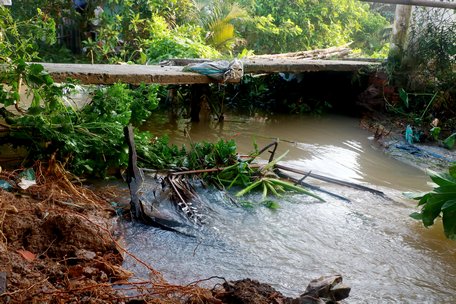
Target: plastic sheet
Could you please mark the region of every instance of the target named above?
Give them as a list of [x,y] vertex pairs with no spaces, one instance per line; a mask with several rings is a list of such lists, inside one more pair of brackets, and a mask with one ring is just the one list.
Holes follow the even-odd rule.
[[234,61],[229,62],[224,60],[220,61],[213,61],[187,65],[183,69],[183,71],[193,72],[205,75],[220,82],[234,81],[240,81],[243,75],[243,65],[241,61],[237,59],[232,60]]

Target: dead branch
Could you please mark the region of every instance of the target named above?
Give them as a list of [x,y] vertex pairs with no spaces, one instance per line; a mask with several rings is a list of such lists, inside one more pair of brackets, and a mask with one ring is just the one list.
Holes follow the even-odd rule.
[[274,54],[256,55],[247,57],[247,59],[298,59],[303,60],[316,59],[339,58],[345,58],[351,53],[351,49],[348,46],[351,44],[345,44],[347,45],[336,47],[332,47],[324,49],[317,49],[306,51],[293,52],[278,54]]
[[382,196],[382,197],[386,197],[384,193],[381,191],[365,186],[358,184],[353,183],[344,181],[329,177],[309,172],[308,172],[298,169],[277,164],[275,166],[276,168],[295,173],[305,175],[307,174],[309,177],[331,183],[339,185],[348,187],[359,190],[371,192],[371,193]]

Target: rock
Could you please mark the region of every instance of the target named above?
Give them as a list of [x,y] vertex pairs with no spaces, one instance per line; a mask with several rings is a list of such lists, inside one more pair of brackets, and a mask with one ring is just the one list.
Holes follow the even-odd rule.
[[234,304],[240,303],[247,304],[262,304],[266,303],[277,304],[281,304],[285,303],[285,297],[279,292],[267,284],[261,283],[255,280],[247,279],[242,280],[226,282],[222,285],[223,290],[214,296],[223,303]]
[[[305,291],[300,298],[310,297],[318,299],[319,298],[328,299],[329,302],[342,300],[348,297],[351,289],[349,286],[342,284],[342,275],[331,275],[329,276],[323,276],[317,279],[312,280],[307,287]],[[304,303],[313,303],[311,302],[301,302]]]
[[0,272],[0,294],[2,294],[6,292],[7,282],[7,276],[6,272]]
[[92,277],[98,270],[96,268],[88,266],[87,266],[83,268],[83,271],[82,269],[84,275],[88,277]]
[[335,300],[338,301],[342,300],[348,297],[351,290],[351,287],[348,286],[342,283],[340,283],[331,288],[330,292]]
[[84,249],[77,249],[75,253],[76,257],[82,260],[92,260],[97,256],[95,252],[86,250]]
[[331,275],[312,280],[307,287],[305,293],[298,298],[292,298],[286,297],[269,285],[254,280],[248,279],[226,282],[222,285],[222,289],[215,292],[214,296],[223,303],[232,304],[236,304],[240,303],[247,304],[261,304],[265,303],[272,304],[324,304],[335,303],[340,300],[345,299],[349,294],[351,288],[341,283],[343,278],[339,275]]

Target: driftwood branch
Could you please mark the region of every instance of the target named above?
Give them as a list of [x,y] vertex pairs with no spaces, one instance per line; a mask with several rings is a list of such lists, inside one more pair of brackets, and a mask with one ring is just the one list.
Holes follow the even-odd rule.
[[261,155],[263,153],[271,147],[274,147],[272,151],[267,151],[271,153],[268,162],[272,162],[274,158],[276,150],[278,146],[278,142],[276,139],[275,141],[269,144],[263,148],[258,152],[257,156]]
[[[279,171],[277,171],[279,177],[287,179],[296,184],[298,184],[312,190],[321,192],[327,194],[336,198],[347,202],[351,202],[350,199],[321,188],[304,182],[302,177],[300,180],[299,180],[283,172]],[[304,176],[305,177],[309,175]]]
[[351,49],[347,45],[342,46],[338,47],[332,47],[324,49],[316,49],[307,51],[291,52],[288,53],[274,54],[256,55],[247,57],[247,59],[295,59],[304,60],[317,59],[340,58],[345,58],[351,53]]
[[307,175],[312,178],[335,184],[348,187],[359,190],[371,192],[371,193],[385,197],[385,194],[381,191],[368,187],[362,185],[344,181],[309,172],[308,172],[298,169],[277,164],[275,166],[276,168],[295,173],[303,175]]

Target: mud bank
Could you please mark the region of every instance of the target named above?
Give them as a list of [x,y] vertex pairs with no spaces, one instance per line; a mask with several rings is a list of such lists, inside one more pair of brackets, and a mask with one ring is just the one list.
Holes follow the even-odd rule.
[[[145,262],[140,260],[122,247],[119,234],[115,231],[115,221],[120,219],[111,204],[120,195],[117,188],[108,188],[95,192],[83,186],[70,183],[63,171],[57,174],[43,174],[42,167],[35,168],[37,184],[25,189],[20,188],[18,183],[20,171],[0,173],[0,179],[12,185],[10,192],[0,188],[0,303],[217,303],[324,303],[348,296],[349,288],[341,284],[342,278],[338,276],[316,280],[307,292],[295,299],[288,298],[268,285],[247,279],[234,282],[227,281],[211,290],[199,287],[197,282],[185,286],[173,285],[166,282],[161,275]],[[134,278],[131,273],[121,267],[125,254],[130,256],[149,270],[149,280]]]
[[5,279],[0,285],[0,301],[4,303],[65,303],[78,302],[103,303],[115,300],[116,295],[110,283],[128,278],[130,274],[121,268],[122,256],[113,234],[112,218],[115,212],[107,202],[94,193],[87,189],[69,184],[62,177],[37,175],[38,185],[31,186],[26,191],[16,187],[17,172],[3,172],[0,177],[14,186],[10,193],[0,189],[0,271]]
[[372,133],[372,139],[374,147],[378,148],[391,157],[412,166],[422,170],[445,171],[452,162],[456,162],[456,149],[448,150],[441,146],[435,142],[409,144],[405,139],[405,131],[408,123],[403,120],[387,117],[378,113],[369,113],[360,120],[360,127],[367,130]]

